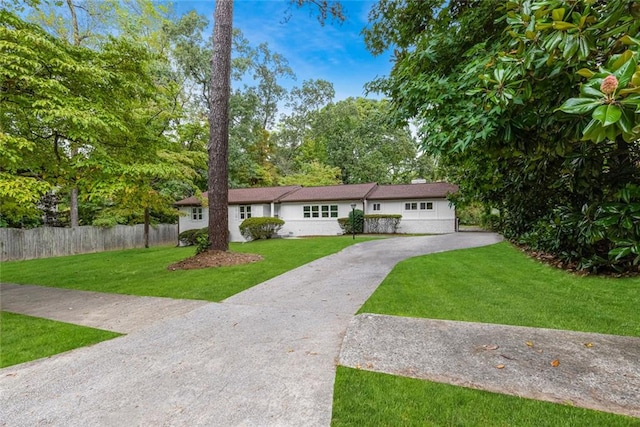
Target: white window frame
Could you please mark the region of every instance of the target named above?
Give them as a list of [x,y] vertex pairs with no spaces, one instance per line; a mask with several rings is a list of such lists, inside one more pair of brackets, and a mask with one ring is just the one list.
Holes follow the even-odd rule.
[[303,219],[327,219],[338,218],[338,205],[336,204],[326,205],[303,205]]
[[372,210],[375,211],[380,211],[381,209],[381,204],[379,203],[373,203],[372,206]]
[[422,210],[420,211],[429,210],[433,210],[433,202],[422,201],[420,202],[405,202],[404,206],[404,210],[407,211],[411,211]]
[[194,221],[198,221],[203,219],[203,208],[201,207],[192,207],[191,212],[191,220]]
[[251,205],[239,205],[238,212],[239,219],[243,220],[252,217],[251,209]]

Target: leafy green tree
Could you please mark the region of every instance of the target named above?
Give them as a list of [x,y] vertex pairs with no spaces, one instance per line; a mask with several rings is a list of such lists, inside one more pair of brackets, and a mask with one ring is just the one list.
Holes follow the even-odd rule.
[[308,146],[303,152],[313,157],[302,160],[306,161],[314,159],[333,167],[339,167],[341,171],[341,180],[345,183],[361,183],[365,182],[392,183],[408,182],[413,178],[417,178],[415,167],[417,161],[420,157],[417,144],[406,125],[398,125],[389,119],[390,111],[388,102],[361,98],[350,98],[325,107],[315,115],[308,136]]
[[498,3],[480,0],[467,2],[381,0],[370,15],[373,22],[365,37],[373,53],[394,46],[397,59],[390,76],[372,82],[370,89],[379,90],[391,97],[398,119],[417,121],[425,150],[440,154],[443,165],[462,189],[458,202],[480,200],[500,211],[501,229],[508,237],[588,269],[637,269],[640,235],[633,218],[638,215],[638,133],[637,86],[633,76],[637,73],[638,1],[509,1]]
[[302,165],[300,172],[285,176],[279,179],[278,184],[281,185],[300,185],[309,187],[312,186],[324,186],[340,184],[341,182],[340,178],[341,172],[339,168],[327,166],[316,161],[311,161],[313,162]]

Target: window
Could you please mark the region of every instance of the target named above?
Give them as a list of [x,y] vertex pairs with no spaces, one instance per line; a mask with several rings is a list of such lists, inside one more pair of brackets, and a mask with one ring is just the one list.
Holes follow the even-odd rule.
[[245,205],[247,206],[239,206],[239,215],[240,219],[244,219],[251,218],[251,206],[249,205]]
[[379,211],[381,210],[381,206],[380,203],[373,203],[373,206],[372,207],[373,211]]
[[338,205],[308,205],[303,207],[303,218],[338,218]]
[[194,220],[202,220],[203,218],[203,211],[202,207],[193,207],[191,211],[191,219]]
[[433,203],[431,202],[407,202],[409,203],[405,203],[405,210],[409,211],[410,210],[432,210],[433,208]]

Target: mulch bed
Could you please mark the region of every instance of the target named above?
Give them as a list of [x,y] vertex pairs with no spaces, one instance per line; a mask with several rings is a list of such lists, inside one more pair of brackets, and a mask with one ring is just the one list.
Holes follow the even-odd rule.
[[217,251],[207,251],[170,265],[167,269],[172,271],[179,270],[184,270],[208,268],[229,266],[245,264],[261,261],[263,258],[261,255],[223,251],[215,250]]

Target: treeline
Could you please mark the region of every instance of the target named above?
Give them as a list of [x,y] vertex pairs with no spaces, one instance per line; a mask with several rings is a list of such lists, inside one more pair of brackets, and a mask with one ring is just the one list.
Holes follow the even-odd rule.
[[[176,17],[170,7],[146,0],[118,1],[91,0],[58,2],[46,1],[17,2],[0,10],[0,226],[13,227],[135,224],[143,222],[173,222],[177,218],[172,202],[206,190],[207,175],[208,113],[212,47],[208,33],[209,19],[194,12]],[[230,105],[229,185],[235,188],[292,184],[317,185],[366,182],[401,183],[417,177],[434,178],[437,164],[432,156],[423,154],[409,127],[392,122],[389,102],[361,98],[336,101],[332,83],[322,80],[309,80],[289,90],[287,83],[296,76],[285,57],[271,50],[267,44],[252,45],[237,29],[234,34],[232,77],[234,82]]]

